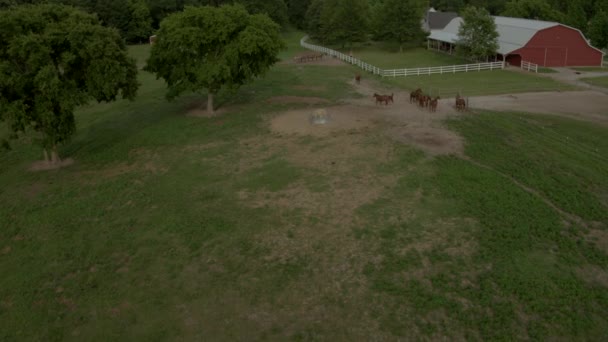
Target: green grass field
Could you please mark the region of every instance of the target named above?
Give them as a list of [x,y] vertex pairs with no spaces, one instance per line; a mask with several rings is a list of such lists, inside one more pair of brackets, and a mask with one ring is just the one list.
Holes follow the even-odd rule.
[[363,47],[365,48],[353,49],[353,56],[368,63],[383,69],[392,69],[413,68],[452,65],[470,64],[470,62],[458,57],[427,50],[424,48],[413,48],[407,49],[402,52],[394,52],[371,47]]
[[583,72],[608,72],[608,67],[574,67],[570,69]]
[[[466,146],[462,156],[429,157],[417,148],[391,139],[384,130],[395,128],[379,119],[370,130],[340,132],[323,137],[280,134],[271,130],[268,122],[280,112],[307,105],[268,103],[273,96],[313,96],[327,99],[331,105],[358,96],[348,84],[355,68],[280,64],[264,76],[234,92],[222,92],[217,100],[226,112],[214,118],[189,117],[186,112],[204,100],[204,94],[187,95],[173,102],[165,102],[163,82],[142,71],[139,76],[142,84],[137,100],[85,106],[77,112],[78,134],[59,151],[76,162],[60,171],[28,172],[29,163],[42,157],[40,150],[23,135],[0,154],[0,341],[117,340],[547,340],[604,340],[608,339],[608,127],[591,123],[543,115],[483,112],[453,118],[444,124],[463,137]],[[520,85],[538,77],[506,72],[459,74],[453,78],[468,83],[517,79]],[[289,34],[285,59],[298,52],[298,34]],[[143,65],[149,46],[130,47],[131,54]],[[470,92],[483,92],[483,84],[471,85]],[[385,79],[383,85],[413,86]],[[9,134],[0,124],[0,140]]]
[[608,76],[603,77],[602,75],[602,77],[582,78],[581,80],[592,85],[608,88]]
[[496,70],[492,71],[488,71],[448,74],[437,74],[422,76],[394,77],[386,77],[381,80],[388,86],[397,87],[412,90],[421,87],[424,91],[433,95],[439,95],[443,97],[452,97],[459,93],[465,96],[487,95],[544,91],[562,91],[575,89],[574,87],[558,82],[546,77],[538,76],[532,73],[525,73],[507,70]]

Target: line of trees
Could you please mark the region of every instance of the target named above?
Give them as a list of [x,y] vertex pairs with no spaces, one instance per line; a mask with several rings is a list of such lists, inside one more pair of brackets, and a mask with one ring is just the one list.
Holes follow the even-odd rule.
[[325,43],[340,43],[343,47],[357,42],[361,42],[371,38],[375,40],[390,41],[399,44],[401,51],[405,43],[420,43],[426,36],[421,27],[421,23],[426,9],[426,0],[312,0],[305,16],[306,30],[313,38]]
[[442,11],[456,11],[460,13],[466,8],[472,6],[485,9],[492,15],[500,15],[539,20],[557,21],[579,29],[591,40],[593,45],[600,48],[608,48],[608,1],[603,0],[347,0],[0,0],[0,8],[22,4],[41,3],[45,2],[70,5],[97,15],[101,22],[106,26],[117,28],[124,39],[131,44],[145,41],[159,26],[161,21],[170,14],[182,11],[185,6],[195,6],[208,5],[215,7],[226,4],[240,3],[252,14],[260,13],[267,14],[274,21],[284,27],[290,24],[297,28],[308,31],[314,38],[327,43],[339,43],[347,45],[368,39],[396,41],[402,48],[406,43],[422,41],[425,36],[416,23],[421,20],[428,5]]
[[287,26],[290,20],[298,26],[303,27],[304,14],[308,6],[309,0],[270,0],[0,0],[0,9],[25,4],[53,3],[73,6],[89,13],[96,14],[104,26],[116,28],[128,43],[142,43],[160,26],[160,22],[172,13],[181,12],[185,6],[203,6],[208,5],[216,7],[227,4],[241,4],[252,14],[262,13],[267,15],[274,21],[282,26]]

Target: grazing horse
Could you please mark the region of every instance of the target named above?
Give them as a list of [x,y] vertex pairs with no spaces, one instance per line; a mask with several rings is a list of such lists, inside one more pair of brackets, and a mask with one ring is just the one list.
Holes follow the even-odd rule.
[[428,107],[429,101],[430,101],[430,97],[429,96],[424,94],[420,94],[420,95],[418,98],[418,102],[419,106],[425,108],[423,107]]
[[355,80],[357,84],[360,84],[361,79],[361,75],[359,74],[358,73],[355,77]]
[[388,105],[389,100],[392,103],[394,103],[394,95],[392,92],[391,95],[385,95],[386,101]]
[[418,100],[420,95],[422,94],[422,90],[419,88],[414,91],[410,93],[410,103],[414,103],[413,102]]
[[373,96],[375,99],[375,103],[377,104],[381,104],[383,101],[385,105],[389,105],[388,104],[390,100],[391,96],[385,95],[380,95],[376,93],[375,92]]
[[430,102],[429,109],[431,112],[435,112],[437,108],[438,104],[438,100],[441,98],[438,96],[436,98],[431,100]]
[[457,94],[456,99],[456,109],[459,111],[464,111],[466,108],[466,103],[463,97],[462,99],[459,94]]

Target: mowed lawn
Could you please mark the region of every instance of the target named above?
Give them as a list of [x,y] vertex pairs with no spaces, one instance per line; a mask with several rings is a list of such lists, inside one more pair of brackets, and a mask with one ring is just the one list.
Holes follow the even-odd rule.
[[471,62],[458,57],[432,51],[427,50],[424,48],[412,48],[406,49],[402,52],[369,47],[363,47],[365,48],[353,49],[353,56],[368,63],[383,69],[394,69],[413,68],[439,66],[453,65],[470,64]]
[[[343,131],[323,137],[288,135],[270,130],[270,120],[281,112],[306,106],[267,100],[277,96],[311,96],[325,98],[330,105],[358,95],[348,84],[355,68],[280,64],[264,76],[234,92],[223,92],[218,99],[224,113],[214,118],[191,117],[185,113],[204,102],[205,95],[187,95],[174,102],[165,102],[163,82],[142,71],[140,95],[133,103],[91,104],[77,113],[78,134],[61,149],[62,154],[75,160],[72,166],[49,172],[29,172],[26,168],[42,154],[26,137],[11,141],[11,149],[0,150],[0,340],[99,340],[434,340],[438,339],[497,340],[531,339],[602,340],[608,339],[608,128],[592,123],[542,115],[484,112],[454,118],[444,124],[462,136],[466,146],[462,156],[429,157],[415,147],[392,140],[384,131],[394,127],[380,120],[369,129]],[[149,47],[131,47],[142,66]],[[284,58],[298,53],[293,34]],[[9,134],[1,125],[0,140]]]
[[402,88],[412,90],[419,88],[432,96],[453,97],[457,94],[464,96],[471,96],[505,94],[530,92],[575,90],[575,87],[556,81],[548,77],[539,76],[533,73],[526,73],[507,69],[505,70],[482,71],[476,72],[465,72],[449,74],[437,74],[422,76],[392,77],[386,77],[382,78],[383,83],[389,86]]
[[608,88],[608,76],[604,76],[600,77],[596,77],[586,78],[582,78],[581,80],[589,84],[597,86],[602,87]]

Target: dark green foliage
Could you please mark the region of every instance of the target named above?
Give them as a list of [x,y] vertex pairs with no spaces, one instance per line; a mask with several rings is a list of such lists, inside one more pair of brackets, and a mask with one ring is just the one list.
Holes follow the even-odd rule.
[[173,14],[164,20],[158,33],[158,41],[153,47],[145,69],[166,80],[168,87],[167,98],[172,99],[185,92],[206,90],[211,94],[215,94],[223,87],[227,86],[233,88],[237,87],[264,73],[277,61],[277,54],[285,46],[279,34],[279,26],[265,15],[249,15],[242,6],[225,5],[220,7],[186,7],[183,12]]
[[322,22],[321,17],[323,9],[324,0],[312,0],[310,5],[307,10],[306,15],[306,22],[305,26],[307,31],[312,38],[319,40],[324,43],[324,36],[322,33]]
[[369,5],[367,0],[313,0],[307,11],[308,31],[312,37],[323,42],[334,43],[344,46],[357,42],[362,42],[366,40],[369,32]]
[[375,7],[374,20],[375,39],[397,42],[400,46],[401,51],[404,43],[413,42],[423,42],[426,35],[422,30],[421,24],[426,8],[426,3],[421,0],[384,0],[382,4]]
[[608,10],[599,10],[589,23],[589,27],[588,29],[589,35],[592,45],[598,48],[608,48]]
[[288,10],[289,21],[299,29],[305,29],[306,14],[312,0],[287,0],[286,2]]
[[561,13],[553,8],[546,0],[512,0],[506,4],[505,9],[501,15],[520,18],[544,20],[549,21],[562,21],[563,17]]
[[287,5],[286,5],[284,0],[238,0],[234,2],[243,4],[250,14],[266,14],[274,21],[278,24],[284,26],[289,22],[288,11]]
[[74,133],[75,125],[73,112],[75,108],[92,100],[103,101],[112,101],[119,97],[134,99],[137,87],[135,62],[127,56],[126,49],[123,41],[115,30],[102,27],[95,17],[75,9],[58,5],[20,6],[0,14],[0,72],[3,76],[0,80],[0,118],[9,122],[14,131],[23,131],[30,128],[39,133],[40,144],[46,149],[66,141]]
[[496,52],[498,48],[496,25],[493,18],[490,15],[488,11],[482,8],[472,7],[467,7],[462,13],[463,22],[459,29],[458,51],[468,57],[477,60],[482,60],[489,56],[493,56]]

